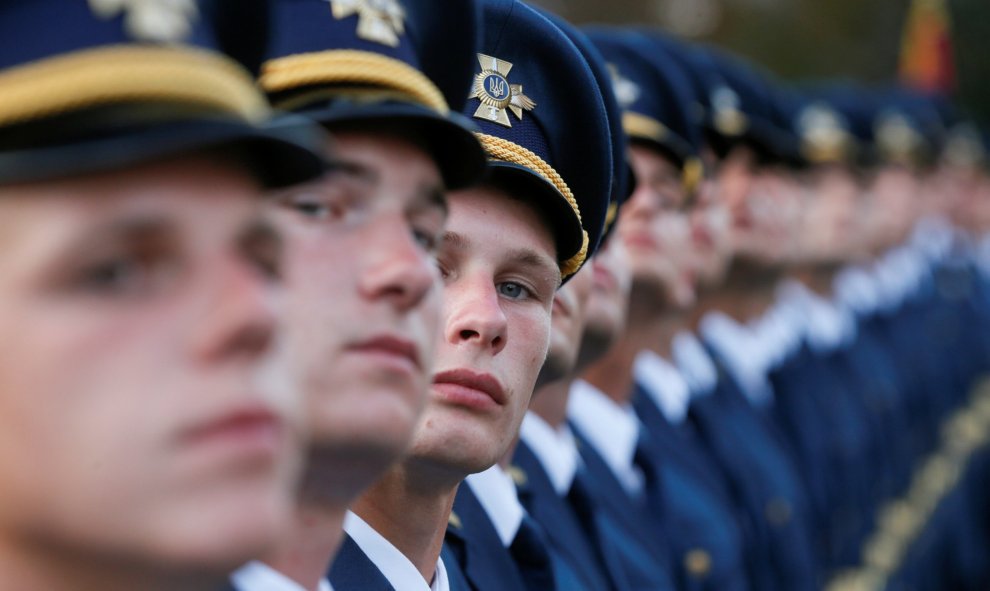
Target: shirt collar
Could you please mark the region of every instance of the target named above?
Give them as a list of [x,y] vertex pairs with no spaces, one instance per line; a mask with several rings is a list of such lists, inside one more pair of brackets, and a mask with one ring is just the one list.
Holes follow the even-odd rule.
[[528,445],[547,474],[556,493],[562,497],[568,493],[572,485],[580,461],[576,442],[571,431],[565,424],[555,429],[535,413],[527,412],[521,424],[520,438]]
[[773,401],[773,392],[766,376],[765,356],[759,342],[754,336],[750,328],[737,322],[721,312],[710,312],[702,320],[700,326],[701,333],[708,343],[716,349],[727,368],[735,378],[746,396],[752,403],[761,406]]
[[705,394],[713,391],[717,385],[718,375],[717,370],[710,356],[696,336],[690,332],[679,332],[672,341],[672,354],[674,360],[691,389],[692,395]]
[[612,471],[630,493],[637,494],[642,490],[642,478],[633,463],[640,430],[640,424],[632,408],[628,405],[620,406],[599,390],[583,380],[578,380],[572,383],[567,411],[569,417],[587,438],[592,446],[599,452]]
[[438,558],[437,566],[432,585],[428,584],[410,560],[355,513],[348,511],[345,517],[343,528],[363,552],[375,565],[396,591],[450,591],[445,567],[442,558]]
[[[231,574],[231,582],[238,591],[307,591],[303,586],[268,565],[258,561],[252,561]],[[332,587],[325,577],[319,581],[319,591],[333,591]]]
[[519,500],[513,480],[499,465],[495,465],[482,472],[469,475],[466,481],[482,506],[493,524],[504,546],[508,549],[517,534],[525,513]]
[[654,352],[646,350],[639,353],[634,362],[633,373],[636,380],[671,423],[680,424],[686,416],[690,399],[690,390],[687,382],[675,366]]

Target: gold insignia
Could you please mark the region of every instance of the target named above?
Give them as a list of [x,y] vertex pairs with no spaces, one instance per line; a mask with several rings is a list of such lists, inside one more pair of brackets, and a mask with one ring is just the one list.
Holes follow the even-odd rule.
[[523,86],[519,84],[509,84],[507,78],[513,64],[496,58],[479,53],[478,57],[482,70],[476,75],[472,93],[468,98],[477,98],[482,102],[475,112],[474,117],[491,121],[507,127],[512,127],[505,109],[511,110],[518,120],[522,120],[523,111],[532,111],[537,104],[523,93]]
[[110,19],[124,12],[124,28],[130,36],[136,40],[158,42],[177,42],[186,39],[191,33],[193,21],[198,17],[198,10],[195,0],[88,0],[91,11],[99,18]]
[[448,524],[456,529],[462,529],[462,522],[459,516],[454,512],[452,510],[448,518]]
[[519,487],[526,485],[528,480],[526,473],[523,469],[515,465],[511,465],[504,470],[510,477],[515,485]]
[[397,47],[399,43],[399,38],[404,32],[405,11],[397,0],[329,0],[334,18],[339,20],[358,14],[357,36],[362,39],[383,44],[392,47]]
[[623,110],[628,109],[631,105],[637,101],[641,94],[641,89],[635,82],[623,76],[617,67],[613,64],[609,63],[607,66],[611,75],[612,81],[612,85],[615,96]]
[[688,573],[697,578],[701,578],[706,576],[710,573],[712,565],[712,560],[710,554],[703,549],[695,548],[686,553],[684,557],[684,566]]

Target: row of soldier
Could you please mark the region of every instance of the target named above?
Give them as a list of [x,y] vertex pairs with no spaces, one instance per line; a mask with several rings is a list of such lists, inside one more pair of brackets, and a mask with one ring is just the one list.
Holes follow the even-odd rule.
[[[981,138],[944,100],[907,91],[835,83],[785,87],[753,64],[649,29],[575,26],[519,0],[206,0],[15,0],[0,6],[0,333],[0,589],[157,589],[473,591],[793,590],[839,588],[981,589],[989,583],[990,521],[983,506],[990,414],[969,393],[989,360],[990,184]],[[953,468],[952,486],[915,477],[927,458],[935,478]],[[948,438],[940,429],[950,418],[966,437]]]

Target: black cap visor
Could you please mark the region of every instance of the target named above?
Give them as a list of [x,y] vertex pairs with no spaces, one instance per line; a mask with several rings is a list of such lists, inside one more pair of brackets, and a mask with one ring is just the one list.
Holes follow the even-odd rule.
[[244,162],[249,170],[268,188],[284,187],[318,178],[330,167],[321,154],[326,148],[326,136],[310,124],[277,122],[264,128],[227,118],[194,118],[157,122],[99,126],[90,125],[76,132],[57,121],[25,125],[0,143],[0,184],[46,180],[81,174],[116,170],[158,160],[206,150],[229,151],[232,156]]
[[474,133],[475,129],[468,119],[457,113],[441,114],[417,105],[400,101],[364,102],[345,99],[337,99],[328,103],[295,111],[323,124],[331,129],[368,126],[377,130],[394,131],[397,135],[410,137],[426,149],[437,164],[447,188],[453,190],[467,187],[477,183],[484,177],[486,166],[486,153]]

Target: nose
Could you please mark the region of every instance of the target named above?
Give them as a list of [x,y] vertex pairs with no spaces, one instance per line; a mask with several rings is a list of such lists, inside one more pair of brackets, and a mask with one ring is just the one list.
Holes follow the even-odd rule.
[[415,242],[408,224],[403,219],[391,224],[379,224],[375,235],[367,241],[367,245],[352,255],[366,258],[367,262],[360,280],[359,288],[363,296],[372,300],[386,299],[400,311],[407,311],[419,305],[440,280],[435,262],[423,248]]
[[445,287],[444,294],[445,322],[445,335],[447,342],[453,345],[470,345],[482,348],[494,355],[498,353],[505,347],[507,334],[507,319],[501,305],[492,277],[463,277]]
[[209,282],[211,292],[201,321],[197,323],[195,350],[198,358],[208,361],[231,360],[240,360],[248,363],[256,361],[270,350],[273,342],[278,319],[279,291],[273,281],[263,275],[255,266],[237,254],[232,254],[210,266],[208,273],[213,280]]

